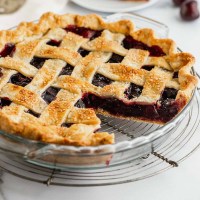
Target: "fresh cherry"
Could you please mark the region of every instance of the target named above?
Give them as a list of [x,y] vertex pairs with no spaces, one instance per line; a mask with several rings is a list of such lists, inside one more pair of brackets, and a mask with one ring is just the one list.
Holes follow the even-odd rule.
[[181,7],[180,13],[182,18],[183,19],[187,21],[195,20],[195,19],[199,18],[199,14],[198,5],[197,1],[193,0],[189,1],[187,1],[182,4]]
[[173,0],[173,1],[176,6],[180,6],[182,3],[186,1],[187,0]]

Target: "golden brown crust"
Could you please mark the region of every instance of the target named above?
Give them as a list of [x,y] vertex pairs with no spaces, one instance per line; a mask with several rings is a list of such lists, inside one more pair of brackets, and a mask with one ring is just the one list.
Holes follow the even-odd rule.
[[33,119],[34,118],[30,115],[26,114],[26,118],[19,122],[21,123],[15,122],[9,118],[11,117],[5,114],[6,113],[1,113],[0,116],[0,129],[8,133],[18,135],[32,140],[36,140],[41,141],[47,143],[51,143],[71,145],[80,146],[96,146],[104,144],[112,144],[114,141],[114,135],[112,134],[105,133],[101,132],[97,133],[93,133],[95,126],[91,125],[92,126],[88,126],[83,124],[77,124],[71,125],[73,126],[69,128],[65,128],[54,126],[45,126],[43,123]]
[[[134,25],[130,20],[125,20],[109,23],[104,22],[102,18],[94,14],[83,16],[70,14],[62,15],[58,15],[51,13],[46,13],[40,19],[38,23],[28,22],[23,22],[14,30],[0,31],[0,50],[8,43],[12,43],[16,44],[16,50],[12,58],[8,57],[0,58],[0,66],[3,70],[3,75],[0,79],[0,97],[7,97],[13,101],[10,107],[5,106],[0,111],[0,129],[11,134],[16,134],[31,139],[45,142],[81,146],[108,144],[114,143],[114,136],[107,133],[94,133],[100,126],[100,121],[93,110],[89,109],[82,109],[74,108],[74,104],[79,100],[84,93],[91,93],[105,97],[114,97],[127,101],[124,96],[124,92],[128,87],[130,82],[144,87],[142,95],[129,101],[134,101],[152,103],[156,102],[160,97],[161,93],[165,87],[171,87],[179,90],[176,99],[182,109],[190,99],[193,91],[197,83],[197,78],[190,73],[195,60],[193,56],[187,53],[177,53],[176,43],[169,39],[159,39],[155,37],[153,30],[149,29],[134,30]],[[149,57],[149,52],[144,50],[134,49],[127,50],[121,44],[126,34],[130,35],[135,39],[144,43],[150,46],[156,45],[161,47],[166,56],[160,57]],[[61,28],[65,28],[69,25],[75,25],[103,31],[101,36],[91,41],[73,33],[67,33]],[[30,84],[25,87],[17,86],[7,82],[17,71],[25,76],[34,78]],[[61,88],[55,101],[53,101],[47,106],[46,102],[41,98],[41,94],[50,86]],[[102,88],[95,86],[91,83],[95,73],[101,74],[113,80],[113,83]],[[45,58],[51,58],[44,63],[43,67],[39,70],[29,64],[33,56]],[[58,77],[58,75],[67,62],[74,67],[74,69],[71,76],[62,76]],[[121,63],[106,63],[114,53],[118,54],[124,57]],[[46,44],[50,39],[63,40],[58,48]],[[89,55],[83,58],[77,51],[81,47],[91,52]],[[144,65],[152,65],[157,66],[149,72],[140,68]],[[27,113],[28,108],[41,115],[38,119]],[[76,123],[68,128],[60,126],[64,123]],[[173,72],[179,71],[178,79],[173,79]],[[98,110],[97,112],[110,116],[106,111]],[[147,119],[133,118],[129,119],[136,120],[149,121]],[[150,121],[150,122],[161,123],[158,121]]]

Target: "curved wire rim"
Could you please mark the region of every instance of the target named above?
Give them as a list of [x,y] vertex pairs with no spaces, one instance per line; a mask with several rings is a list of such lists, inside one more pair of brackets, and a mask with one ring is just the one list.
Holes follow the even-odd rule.
[[[179,122],[180,118],[187,112],[195,95],[194,95],[196,90],[197,89],[195,89],[190,100],[184,108],[174,118],[164,125],[156,130],[149,133],[149,135],[145,136],[141,136],[132,140],[128,141],[124,141],[114,144],[103,145],[97,146],[89,146],[81,147],[65,145],[53,144],[37,141],[32,140],[15,135],[0,131],[0,135],[1,134],[11,139],[27,144],[34,144],[41,145],[41,147],[49,148],[47,149],[50,150],[55,150],[55,149],[64,151],[67,150],[73,151],[73,153],[79,154],[83,156],[87,155],[88,156],[93,156],[97,155],[99,156],[103,155],[107,155],[111,153],[119,153],[123,151],[124,152],[133,148],[136,148],[142,145],[152,142],[161,137],[167,134],[169,129],[173,128],[173,125]],[[111,15],[106,17],[105,20],[109,20],[109,17],[116,16],[121,16],[138,17],[142,19],[148,20],[150,22],[156,23],[159,25],[163,25],[166,29],[167,27],[166,25],[156,21],[149,18],[144,17],[140,15],[134,14],[125,13],[123,14],[119,13],[117,14]],[[193,68],[192,70],[193,74],[196,74]],[[73,154],[68,154],[64,152],[64,155],[71,155]],[[21,153],[14,152],[14,153],[22,155]],[[11,29],[17,28],[15,27],[17,26],[10,28]],[[38,21],[37,19],[33,22]],[[179,48],[177,50],[181,51]],[[84,153],[84,151],[86,152],[88,153]]]

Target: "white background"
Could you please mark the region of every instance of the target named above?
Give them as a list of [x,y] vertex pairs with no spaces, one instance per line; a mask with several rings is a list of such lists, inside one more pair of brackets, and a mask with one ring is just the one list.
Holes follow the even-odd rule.
[[[170,199],[177,200],[200,200],[200,150],[182,163],[180,167],[169,170],[166,172],[148,179],[137,182],[120,185],[112,186],[85,188],[62,187],[52,186],[48,187],[44,185],[39,184],[20,179],[8,174],[3,174],[3,184],[1,184],[0,199],[9,200],[18,200],[46,199],[50,200],[57,199],[80,200],[108,200],[120,200],[124,199],[129,200],[166,200]],[[136,12],[140,14],[157,20],[168,25],[170,29],[170,37],[176,41],[178,46],[183,50],[191,53],[197,58],[196,66],[196,70],[200,72],[200,19],[193,22],[183,22],[180,18],[179,13],[179,9],[174,7],[171,0],[161,0],[155,6]],[[28,0],[25,6],[15,14],[9,15],[0,15],[0,29],[5,29],[13,26],[23,21],[38,19],[41,14],[46,11],[54,11],[58,13],[76,13],[83,14],[95,12],[81,8],[72,3],[68,3],[65,5],[66,1],[62,0]],[[105,13],[101,13],[102,15],[106,15]]]

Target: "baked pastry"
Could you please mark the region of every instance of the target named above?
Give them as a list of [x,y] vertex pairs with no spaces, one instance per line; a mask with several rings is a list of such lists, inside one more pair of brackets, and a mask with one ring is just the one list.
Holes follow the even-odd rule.
[[108,144],[114,143],[114,135],[104,132],[96,132],[100,127],[100,120],[95,113],[100,113],[104,115],[161,124],[168,122],[176,116],[188,102],[197,83],[197,78],[189,72],[194,63],[194,57],[187,53],[178,53],[174,41],[167,39],[156,39],[153,30],[147,29],[135,30],[134,25],[131,21],[125,20],[109,23],[104,22],[102,18],[94,14],[82,16],[72,14],[58,15],[51,13],[46,13],[40,19],[38,23],[30,22],[23,22],[14,30],[0,31],[0,38],[0,129],[9,133],[19,135],[31,139],[51,143],[64,144],[80,146]]

